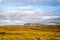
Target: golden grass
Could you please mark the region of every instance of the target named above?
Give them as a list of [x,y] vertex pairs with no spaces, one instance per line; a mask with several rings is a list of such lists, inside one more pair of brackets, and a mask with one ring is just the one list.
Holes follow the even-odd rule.
[[60,40],[60,27],[55,25],[56,26],[0,26],[0,40]]

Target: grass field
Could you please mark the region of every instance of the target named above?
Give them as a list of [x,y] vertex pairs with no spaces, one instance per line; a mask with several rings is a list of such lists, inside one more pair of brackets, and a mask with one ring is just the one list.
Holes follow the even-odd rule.
[[60,26],[58,25],[51,26],[53,25],[49,26],[0,26],[0,40],[60,40]]

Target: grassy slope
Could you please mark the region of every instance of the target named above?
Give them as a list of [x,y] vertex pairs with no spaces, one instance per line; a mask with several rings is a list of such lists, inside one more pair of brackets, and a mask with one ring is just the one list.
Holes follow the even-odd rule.
[[59,26],[56,25],[54,26],[0,26],[0,40],[60,40],[60,26],[58,25]]

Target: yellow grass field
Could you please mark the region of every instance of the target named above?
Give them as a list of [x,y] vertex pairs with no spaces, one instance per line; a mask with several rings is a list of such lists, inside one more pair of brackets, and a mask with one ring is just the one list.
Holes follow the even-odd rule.
[[54,25],[56,26],[0,26],[0,40],[60,40],[60,26],[58,25]]

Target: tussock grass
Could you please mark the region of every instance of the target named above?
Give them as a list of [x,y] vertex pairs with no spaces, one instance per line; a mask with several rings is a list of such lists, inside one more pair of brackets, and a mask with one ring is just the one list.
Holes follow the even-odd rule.
[[60,25],[55,25],[53,26],[54,25],[49,25],[45,26],[47,25],[43,26],[45,25],[41,25],[39,26],[0,26],[0,40],[60,40]]

